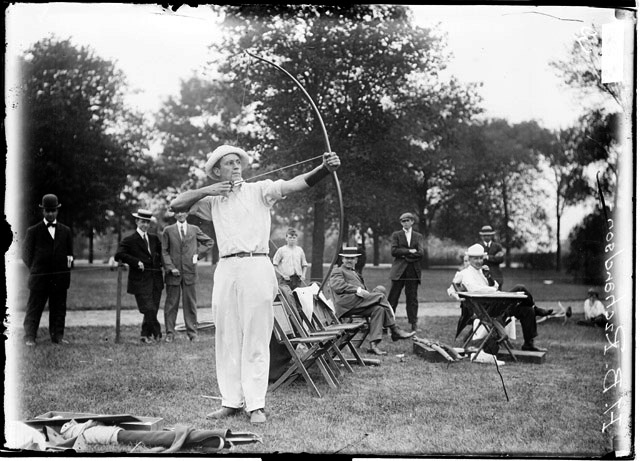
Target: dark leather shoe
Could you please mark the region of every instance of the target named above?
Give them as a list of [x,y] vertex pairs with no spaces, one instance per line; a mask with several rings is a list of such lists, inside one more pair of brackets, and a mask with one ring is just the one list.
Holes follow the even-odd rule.
[[525,351],[543,352],[547,352],[547,349],[545,348],[541,348],[536,346],[532,343],[526,343],[522,346],[522,350]]
[[413,337],[416,333],[415,331],[410,333],[409,333],[398,328],[392,330],[392,341],[396,342],[395,341],[408,339]]
[[367,351],[368,353],[380,356],[387,355],[387,352],[380,349],[375,345],[372,344],[368,350]]
[[206,419],[221,419],[236,415],[237,414],[242,411],[242,408],[234,408],[222,406],[221,408],[213,412],[206,415]]
[[536,306],[534,306],[534,311],[536,316],[541,317],[545,317],[553,314],[553,309],[543,309]]

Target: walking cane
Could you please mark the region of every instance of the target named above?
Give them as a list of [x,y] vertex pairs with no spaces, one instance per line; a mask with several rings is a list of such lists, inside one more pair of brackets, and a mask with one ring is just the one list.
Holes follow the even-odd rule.
[[119,263],[117,269],[117,287],[116,310],[116,330],[115,343],[120,343],[120,324],[121,302],[122,280],[122,272],[123,264]]

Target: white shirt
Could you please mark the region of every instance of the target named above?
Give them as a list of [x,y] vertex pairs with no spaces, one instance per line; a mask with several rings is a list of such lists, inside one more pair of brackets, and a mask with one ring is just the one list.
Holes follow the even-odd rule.
[[584,308],[585,320],[590,320],[595,318],[599,315],[606,315],[605,307],[601,301],[596,298],[592,304],[590,299],[586,299],[584,303]]
[[281,190],[284,180],[265,180],[256,182],[245,183],[239,188],[235,188],[227,197],[221,196],[208,196],[195,203],[189,212],[214,223],[220,256],[224,256],[240,252],[268,253],[271,228],[271,208],[279,200],[283,198]]
[[293,275],[301,276],[303,267],[307,267],[308,265],[303,249],[299,246],[291,247],[288,245],[278,248],[273,258],[273,264],[283,276],[289,277]]
[[460,280],[468,292],[484,292],[486,293],[498,291],[498,284],[494,281],[494,286],[489,286],[488,282],[481,269],[476,269],[471,265],[459,272],[461,276]]
[[149,253],[151,253],[150,249],[150,245],[148,237],[146,233],[137,228],[136,230],[138,233],[143,239],[146,242]]
[[[47,229],[53,239],[55,239],[55,227],[48,227],[49,222],[45,219],[43,219],[44,222],[47,227]],[[55,220],[51,223],[53,224],[57,224],[57,220]]]
[[406,238],[409,246],[411,243],[412,229],[410,228],[408,229],[403,229],[405,234],[405,235]]
[[187,223],[185,222],[183,223],[177,222],[178,230],[181,237],[181,238],[185,238],[187,234]]

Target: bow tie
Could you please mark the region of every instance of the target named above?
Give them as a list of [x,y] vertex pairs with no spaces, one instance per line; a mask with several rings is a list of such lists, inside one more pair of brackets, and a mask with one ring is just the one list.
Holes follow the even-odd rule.
[[53,227],[54,229],[56,226],[56,224],[54,223],[47,223],[47,228]]

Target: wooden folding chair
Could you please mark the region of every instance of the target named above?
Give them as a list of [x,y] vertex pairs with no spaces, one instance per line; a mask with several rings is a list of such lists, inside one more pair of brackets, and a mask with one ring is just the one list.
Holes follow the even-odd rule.
[[[326,335],[304,336],[299,333],[301,327],[286,306],[280,301],[275,301],[273,305],[274,311],[274,327],[275,339],[285,346],[293,362],[289,367],[274,383],[269,386],[269,391],[274,391],[280,387],[288,385],[301,375],[305,379],[307,385],[318,398],[322,396],[317,386],[309,373],[309,369],[315,364],[331,388],[338,388],[339,382],[337,377],[325,358],[327,351],[336,340],[336,335]],[[295,348],[299,345],[305,346],[305,350],[299,353]]]
[[[476,358],[488,340],[494,335],[497,337],[497,343],[505,348],[516,363],[517,359],[513,353],[508,334],[505,329],[505,325],[512,320],[507,320],[507,310],[512,304],[521,302],[527,297],[523,293],[513,292],[478,293],[472,292],[458,292],[459,296],[464,299],[468,300],[474,315],[479,321],[465,342],[463,347],[466,348],[476,332],[480,327],[484,327],[489,332],[484,338],[473,358]],[[486,307],[490,304],[490,308]]]
[[[293,291],[294,295],[300,307],[300,313],[304,320],[306,326],[314,331],[325,333],[327,332],[338,333],[342,336],[338,341],[334,350],[336,355],[348,371],[354,371],[341,351],[346,346],[350,351],[354,359],[355,363],[362,366],[367,365],[352,342],[355,336],[362,333],[368,326],[367,320],[357,320],[353,319],[349,322],[341,322],[336,315],[333,309],[323,294],[311,287],[299,288]],[[305,290],[309,290],[313,293],[313,297],[305,296]],[[311,306],[306,305],[311,301]]]
[[327,364],[338,378],[342,374],[341,370],[333,360],[336,356],[349,372],[353,372],[353,370],[340,350],[342,331],[334,330],[318,330],[313,325],[309,325],[302,310],[296,298],[291,290],[288,286],[280,286],[278,289],[278,294],[276,299],[282,302],[292,317],[292,324],[301,336],[333,336],[333,342],[327,350],[326,359]]

